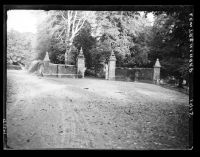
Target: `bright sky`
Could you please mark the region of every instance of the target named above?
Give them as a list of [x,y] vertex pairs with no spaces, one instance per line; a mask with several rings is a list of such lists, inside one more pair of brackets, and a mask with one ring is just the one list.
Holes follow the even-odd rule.
[[[8,30],[12,29],[16,30],[20,32],[29,32],[36,33],[37,17],[33,14],[33,10],[11,10],[7,12],[7,18],[8,16],[7,23],[7,28]],[[149,13],[147,17],[152,22],[154,21],[153,14]]]
[[11,10],[7,12],[7,28],[8,30],[12,29],[16,30],[20,32],[29,32],[36,33],[36,26],[37,20],[35,16],[31,13],[31,10]]
[[[153,13],[149,13],[147,14],[147,18],[150,22],[152,26],[154,22],[154,17]],[[144,14],[144,12],[142,11],[140,13],[142,17]]]
[[152,13],[148,13],[150,14],[147,14],[147,19],[148,17],[149,21],[153,23],[154,21],[154,15]]

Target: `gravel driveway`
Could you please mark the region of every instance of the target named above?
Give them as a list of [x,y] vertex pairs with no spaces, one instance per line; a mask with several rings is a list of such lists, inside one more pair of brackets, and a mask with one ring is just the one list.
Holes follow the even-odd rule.
[[175,91],[167,89],[151,84],[130,82],[112,81],[84,78],[86,79],[54,78],[47,78],[31,75],[21,70],[7,70],[7,77],[7,141],[8,146],[15,149],[77,148],[90,149],[131,149],[135,150],[154,149],[188,149],[188,138],[189,130],[188,115],[189,99],[188,95]]

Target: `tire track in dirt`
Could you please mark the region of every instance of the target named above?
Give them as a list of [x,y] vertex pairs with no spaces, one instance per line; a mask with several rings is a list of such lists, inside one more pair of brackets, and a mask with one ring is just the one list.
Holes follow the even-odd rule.
[[[188,145],[184,142],[179,142],[181,141],[178,136],[174,132],[179,124],[177,120],[180,115],[176,114],[176,109],[179,105],[182,109],[187,108],[188,104],[187,105],[187,101],[184,102],[185,97],[183,97],[181,101],[178,99],[179,103],[173,95],[169,93],[170,91],[167,91],[168,93],[166,93],[166,97],[164,97],[158,93],[156,98],[153,94],[153,98],[151,95],[151,92],[149,92],[149,88],[146,92],[144,89],[141,93],[141,89],[137,90],[133,91],[134,92],[129,93],[130,97],[134,97],[134,101],[135,99],[137,105],[133,105],[133,103],[130,103],[130,108],[125,112],[133,118],[134,114],[142,116],[143,121],[142,123],[144,130],[144,131],[149,132],[153,131],[152,135],[146,137],[142,136],[143,141],[147,141],[148,142],[144,143],[144,148],[149,149],[161,149],[165,148],[167,149],[179,147],[186,147],[183,145]],[[178,93],[176,92],[178,96],[176,97],[179,98],[181,94],[182,96],[183,94],[182,93]],[[176,93],[173,90],[172,93]],[[154,87],[157,88],[161,88],[159,87]],[[179,135],[181,132],[180,130]],[[176,105],[179,104],[178,106]],[[128,111],[129,113],[126,112]]]
[[[98,101],[98,99],[99,95],[90,91],[81,89],[80,88],[76,88],[75,87],[74,92],[79,93],[79,92],[83,94],[84,92],[84,99],[82,99],[82,103],[78,102],[74,102],[74,105],[71,106],[75,109],[72,110],[78,110],[74,116],[78,118],[75,119],[78,119],[80,124],[85,124],[81,127],[91,130],[88,133],[88,138],[90,139],[89,146],[86,148],[94,148],[92,147],[106,149],[115,147],[116,144],[117,146],[117,141],[115,141],[115,146],[113,142],[114,141],[112,136],[111,138],[110,135],[114,136],[118,136],[115,134],[117,134],[113,129],[113,128],[106,124],[112,124],[112,118],[110,117],[112,113],[106,113],[105,115],[105,110],[102,110],[103,106],[104,106],[103,103],[109,103],[106,101],[110,101],[112,102],[113,101],[107,98],[103,97],[102,96],[102,101]],[[100,121],[100,126],[94,124],[99,123]],[[90,110],[86,107],[91,106]],[[87,144],[88,146],[88,142],[87,140]],[[87,118],[90,117],[89,119]],[[91,119],[92,116],[92,121]]]
[[[105,137],[98,126],[91,125],[89,120],[85,117],[93,117],[94,114],[96,114],[94,119],[97,119],[97,121],[103,121],[103,124],[106,124],[106,120],[102,118],[104,114],[99,112],[103,112],[97,109],[94,105],[89,113],[87,109],[87,103],[92,103],[91,99],[95,104],[97,102],[93,98],[98,96],[95,94],[79,88],[74,88],[68,87],[68,89],[71,93],[71,95],[76,95],[77,97],[80,93],[82,96],[79,101],[69,96],[65,88],[65,94],[62,94],[62,98],[64,95],[68,95],[65,99],[59,102],[60,106],[64,105],[64,106],[60,108],[66,112],[63,116],[65,117],[67,113],[69,118],[69,114],[70,115],[71,119],[66,122],[62,125],[67,126],[71,125],[72,132],[62,136],[65,137],[65,145],[67,145],[62,147],[66,147],[87,148],[91,148],[89,149],[98,148],[106,148],[110,140],[112,142],[111,138]],[[88,99],[91,101],[88,102]],[[87,113],[87,116],[84,114]],[[65,130],[68,128],[64,128]],[[62,143],[64,142],[62,139]],[[92,98],[90,99],[88,97]]]
[[57,102],[59,106],[61,114],[61,127],[62,125],[61,134],[62,132],[61,143],[60,148],[73,148],[72,143],[73,138],[74,140],[75,134],[75,130],[76,126],[75,119],[73,112],[73,111],[70,106],[69,101],[59,100],[57,98]]
[[[27,145],[30,140],[34,135],[34,132],[32,135],[31,125],[28,125],[28,128],[27,125],[28,121],[32,118],[33,118],[33,113],[31,112],[32,104],[32,100],[28,99],[26,98],[28,97],[23,97],[19,98],[19,101],[15,102],[14,108],[10,108],[12,109],[7,112],[7,128],[8,132],[7,133],[8,141],[8,145],[9,145],[13,148],[21,149],[24,148],[28,148],[28,145]],[[24,101],[21,101],[22,100]]]
[[[45,79],[28,80],[24,81],[20,75],[11,74],[12,76],[11,80],[16,82],[25,88],[19,88],[21,95],[17,96],[16,102],[11,105],[8,110],[8,125],[14,122],[17,126],[16,132],[12,132],[12,126],[8,129],[12,133],[13,143],[12,143],[15,148],[65,148],[103,149],[147,149],[156,148],[160,149],[164,148],[181,147],[182,143],[177,143],[178,139],[172,139],[160,138],[159,134],[167,136],[166,131],[174,127],[170,124],[164,133],[161,129],[165,129],[165,121],[171,116],[172,121],[173,116],[169,115],[168,109],[172,110],[176,102],[172,101],[168,102],[160,97],[156,98],[155,95],[151,96],[150,85],[145,85],[139,84],[123,83],[121,88],[121,83],[115,82],[109,82],[101,81],[100,85],[95,85],[95,81],[91,80],[87,86],[87,80],[76,80],[68,79],[66,84],[64,80],[60,82],[59,78],[54,81],[49,81]],[[184,96],[178,107],[183,104]],[[154,93],[158,89],[155,85]],[[172,142],[167,145],[167,140]],[[182,108],[177,108],[182,112]],[[27,79],[33,78],[27,76]],[[48,87],[52,87],[50,91]],[[174,118],[177,120],[178,116]],[[26,118],[26,120],[19,120]],[[174,122],[178,123],[178,120]],[[82,86],[82,81],[84,82]]]
[[[63,100],[61,100],[58,102],[60,106],[60,108],[63,112],[62,114],[63,124],[63,128],[64,132],[62,140],[62,148],[88,148],[89,145],[92,149],[93,147],[91,143],[91,139],[92,137],[87,130],[91,130],[91,128],[87,122],[84,117],[79,111],[78,107],[72,98],[68,97],[67,97]],[[85,104],[80,104],[83,105]]]
[[83,132],[84,129],[88,129],[88,125],[87,127],[85,120],[84,122],[84,118],[80,116],[80,114],[77,109],[74,102],[72,103],[68,106],[74,118],[74,122],[75,126],[74,131],[74,135],[72,139],[74,142],[74,147],[79,148],[87,147],[87,138],[88,138],[87,134]]
[[[99,134],[96,132],[95,131],[88,122],[82,112],[84,112],[84,109],[79,109],[80,105],[85,105],[85,103],[79,104],[81,103],[74,102],[71,107],[72,111],[73,109],[73,114],[76,120],[76,124],[80,127],[77,127],[76,132],[76,133],[80,135],[80,137],[82,140],[82,144],[84,148],[91,148],[89,149],[95,148],[95,142],[98,143],[100,142],[101,144],[104,143],[104,142],[101,137],[98,137]],[[94,134],[99,138],[97,139],[95,139]]]

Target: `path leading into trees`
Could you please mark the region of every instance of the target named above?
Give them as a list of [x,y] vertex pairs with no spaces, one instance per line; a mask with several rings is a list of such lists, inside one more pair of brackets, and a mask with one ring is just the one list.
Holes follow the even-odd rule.
[[9,147],[17,149],[73,148],[96,149],[186,149],[188,145],[188,103],[189,99],[187,95],[151,84],[128,82],[99,80],[97,79],[65,79],[37,77],[18,70],[7,70],[7,77],[7,143]]

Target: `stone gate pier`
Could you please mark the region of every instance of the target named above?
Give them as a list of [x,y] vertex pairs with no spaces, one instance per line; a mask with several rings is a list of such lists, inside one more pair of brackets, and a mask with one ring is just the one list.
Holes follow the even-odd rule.
[[73,65],[59,64],[55,64],[51,63],[49,57],[48,52],[46,52],[46,55],[43,61],[43,62],[40,67],[39,70],[43,77],[44,76],[50,76],[62,78],[62,77],[73,78],[84,78],[85,69],[85,58],[83,54],[82,47],[79,56],[78,54],[77,61],[77,65]]
[[161,66],[159,60],[160,59],[157,59],[155,65],[154,64],[153,75],[153,80],[154,84],[160,84],[160,70]]
[[86,70],[85,65],[85,56],[84,58],[82,47],[81,49],[77,59],[77,73],[79,77],[84,78],[85,68]]
[[110,56],[108,64],[105,65],[105,79],[109,80],[113,80],[130,81],[136,81],[134,82],[141,81],[152,82],[155,84],[160,84],[160,70],[161,66],[159,60],[160,59],[157,59],[153,68],[132,68],[116,67],[116,58],[114,53],[112,50],[111,56]]
[[114,53],[112,50],[111,55],[108,62],[108,74],[106,76],[107,79],[110,80],[115,80],[115,76],[116,62],[116,58]]

